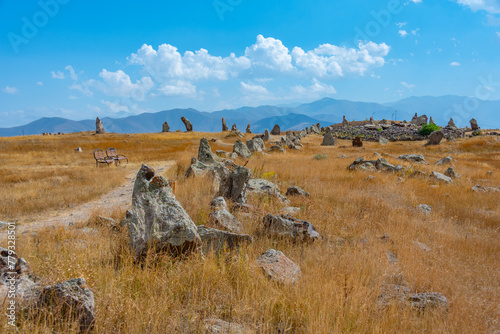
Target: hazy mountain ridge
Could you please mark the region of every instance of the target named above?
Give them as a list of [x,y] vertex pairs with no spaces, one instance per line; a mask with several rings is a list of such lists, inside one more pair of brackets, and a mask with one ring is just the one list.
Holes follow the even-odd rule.
[[[372,116],[376,119],[387,119],[410,120],[415,113],[431,116],[440,125],[446,125],[451,116],[458,126],[469,126],[469,120],[474,117],[483,128],[500,128],[500,101],[485,101],[458,96],[444,96],[438,97],[425,96],[421,97],[411,97],[395,102],[383,104],[342,100],[327,98],[293,107],[266,106],[252,107],[246,107],[230,110],[223,110],[212,112],[203,112],[193,109],[176,109],[130,116],[122,118],[114,118],[106,117],[102,118],[107,132],[128,133],[161,132],[161,126],[166,120],[169,124],[172,132],[178,129],[184,131],[185,127],[180,118],[184,116],[192,122],[195,131],[212,132],[221,132],[221,118],[224,116],[229,127],[236,124],[243,132],[250,123],[253,133],[263,132],[265,128],[271,129],[275,123],[280,124],[282,130],[297,130],[302,127],[319,122],[323,125],[341,122],[344,114],[349,121],[368,119]],[[55,118],[43,118],[22,126],[7,128],[0,128],[0,136],[12,136],[62,132],[64,133],[86,131],[91,131],[95,129],[95,120],[89,120],[75,121],[57,117]]]

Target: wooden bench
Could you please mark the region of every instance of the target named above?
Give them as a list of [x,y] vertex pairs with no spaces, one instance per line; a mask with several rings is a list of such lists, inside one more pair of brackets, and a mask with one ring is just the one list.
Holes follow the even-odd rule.
[[96,163],[96,167],[100,166],[98,165],[101,164],[107,164],[108,166],[115,161],[114,159],[107,157],[101,149],[96,149],[93,153]]
[[128,159],[125,155],[121,154],[117,154],[117,153],[116,149],[112,148],[108,148],[106,151],[107,158],[112,159],[116,162],[120,163],[121,165],[121,160],[126,160],[128,165]]

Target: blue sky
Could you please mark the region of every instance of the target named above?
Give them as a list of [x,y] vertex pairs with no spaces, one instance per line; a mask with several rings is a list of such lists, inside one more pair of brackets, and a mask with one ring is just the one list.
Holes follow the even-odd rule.
[[500,99],[500,0],[398,0],[378,1],[370,0],[262,1],[258,0],[148,1],[140,4],[135,1],[103,1],[47,0],[23,2],[11,0],[0,0],[0,127],[17,126],[48,115],[81,120],[103,115],[114,117],[168,109],[192,107],[204,111],[263,104],[284,105],[328,97],[358,101],[389,102],[412,96],[462,95],[488,99]]

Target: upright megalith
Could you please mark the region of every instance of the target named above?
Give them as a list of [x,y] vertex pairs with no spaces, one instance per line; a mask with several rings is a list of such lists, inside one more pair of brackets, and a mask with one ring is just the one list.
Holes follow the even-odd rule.
[[471,128],[473,131],[478,130],[480,129],[478,125],[477,120],[476,121],[473,117],[470,121]]
[[208,141],[206,138],[202,138],[200,141],[199,149],[198,154],[198,160],[205,163],[216,163],[218,159],[216,157],[212,152]]
[[250,124],[248,124],[246,129],[246,133],[249,134],[251,134],[252,133],[250,128]]
[[434,122],[432,115],[429,120],[429,124],[431,124],[436,125],[435,120]]
[[455,124],[453,118],[450,118],[450,122],[449,120],[447,127],[454,130],[458,129],[458,128]]
[[265,129],[264,136],[263,140],[265,141],[269,141],[270,139],[270,134],[268,129]]
[[233,148],[233,152],[238,154],[238,156],[240,156],[244,158],[249,158],[251,155],[251,153],[245,143],[244,143],[239,139],[237,139],[234,144]]
[[352,141],[352,146],[355,147],[362,147],[363,145],[363,143],[360,137],[359,136],[355,137]]
[[98,116],[96,119],[96,134],[103,134],[105,133],[105,129],[104,128],[103,123],[99,118]]
[[238,129],[236,124],[234,123],[232,126],[231,131],[237,131]]
[[192,132],[193,131],[193,127],[191,122],[187,119],[185,117],[181,117],[181,119],[184,124],[186,128],[187,133],[188,132]]
[[280,126],[277,124],[276,123],[271,132],[272,135],[279,135],[281,132]]
[[410,123],[418,126],[425,125],[427,124],[428,118],[426,115],[418,116],[416,112]]
[[162,132],[169,132],[170,128],[168,122],[164,122],[162,126]]
[[349,123],[346,118],[345,115],[343,117],[342,126],[348,126],[349,124]]
[[228,131],[228,127],[226,123],[226,121],[224,117],[222,117],[222,131],[225,132],[223,131]]
[[132,208],[128,213],[129,224],[130,246],[136,258],[144,256],[150,248],[159,253],[164,251],[175,255],[188,254],[192,252],[201,250],[201,240],[198,234],[196,226],[182,206],[176,199],[166,179],[161,176],[156,176],[153,168],[143,164],[137,175],[132,196]]
[[330,127],[327,127],[324,135],[323,140],[321,145],[324,146],[335,146],[336,144],[335,138],[332,135]]

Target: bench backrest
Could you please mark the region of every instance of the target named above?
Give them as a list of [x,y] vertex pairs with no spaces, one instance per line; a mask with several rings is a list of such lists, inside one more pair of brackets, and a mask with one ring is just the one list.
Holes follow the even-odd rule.
[[106,151],[106,155],[111,158],[116,157],[117,157],[117,153],[116,149],[112,148],[108,148]]
[[97,149],[92,153],[94,154],[94,158],[97,160],[102,160],[106,158],[106,157],[104,153],[101,149]]

